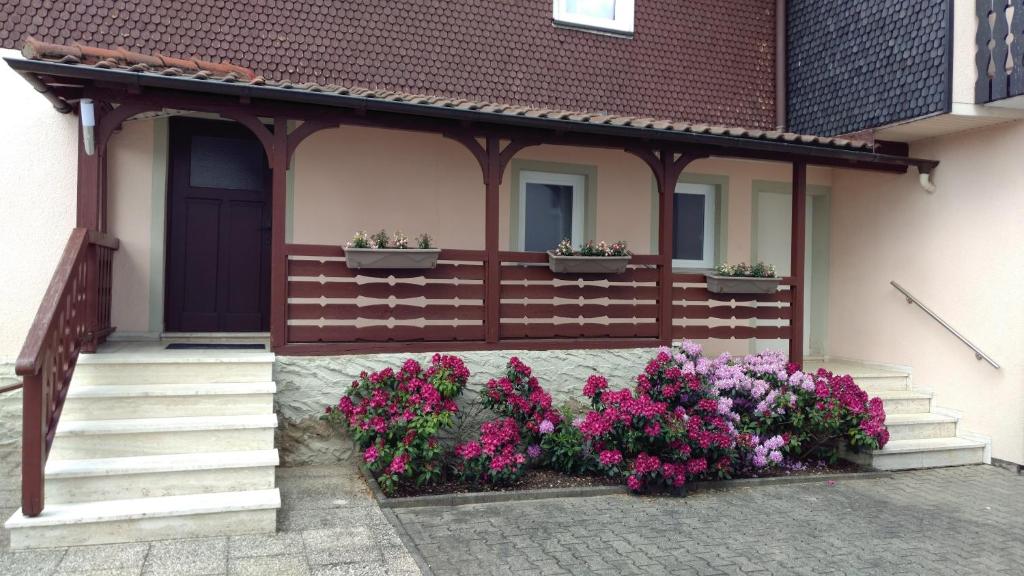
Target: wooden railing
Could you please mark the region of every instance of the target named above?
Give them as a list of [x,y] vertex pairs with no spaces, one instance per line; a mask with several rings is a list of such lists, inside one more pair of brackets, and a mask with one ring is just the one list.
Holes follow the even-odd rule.
[[23,417],[22,506],[25,516],[36,516],[42,511],[44,503],[44,468],[80,351],[91,351],[114,330],[110,325],[112,252],[118,248],[118,240],[100,232],[77,228],[72,232],[46,292],[16,363],[16,373],[23,378]]
[[[348,270],[340,246],[288,245],[288,284],[287,343],[281,354],[335,354],[363,352],[541,348],[604,348],[647,347],[667,343],[660,335],[661,268],[659,256],[634,255],[626,272],[616,275],[552,274],[544,253],[500,252],[498,341],[486,340],[487,253],[480,250],[443,250],[437,268],[430,270],[390,271]],[[784,279],[781,291],[766,295],[720,295],[709,292],[702,274],[672,274],[672,339],[789,339],[791,334],[791,278]]]
[[975,102],[982,104],[1024,94],[1024,25],[1024,0],[976,0],[977,20],[975,62],[977,72],[975,90]]
[[791,292],[789,288],[794,281],[790,278],[783,278],[778,292],[770,294],[718,294],[708,291],[705,277],[701,274],[673,274],[673,339],[789,339],[791,335]]
[[402,271],[350,270],[345,263],[343,250],[337,246],[288,245],[288,343],[348,343],[355,349],[372,349],[374,343],[393,342],[482,341],[484,337],[484,251],[443,250],[435,269]]

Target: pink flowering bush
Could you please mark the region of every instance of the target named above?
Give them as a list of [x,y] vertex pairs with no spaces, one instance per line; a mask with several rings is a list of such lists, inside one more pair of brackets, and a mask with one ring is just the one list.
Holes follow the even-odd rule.
[[520,427],[525,440],[531,445],[538,445],[542,436],[552,433],[562,420],[558,410],[552,408],[552,399],[549,393],[540,385],[538,380],[532,373],[532,369],[516,357],[511,357],[507,363],[505,376],[488,381],[486,389],[482,391],[482,401],[484,406],[501,416],[513,418]]
[[364,462],[386,493],[393,493],[400,482],[409,481],[419,485],[438,481],[443,475],[442,455],[445,451],[438,440],[438,432],[453,425],[453,416],[459,411],[454,399],[462,393],[470,374],[461,359],[455,356],[435,354],[425,371],[416,360],[408,359],[397,372],[390,368],[371,373],[362,372],[336,406],[327,406],[324,419],[347,430],[360,450]]
[[[738,359],[723,355],[708,364],[717,390],[739,416],[738,427],[742,433],[739,444],[743,468],[758,470],[811,459],[834,462],[842,445],[846,444],[855,450],[880,448],[886,444],[889,434],[885,427],[885,412],[880,398],[871,399],[849,376],[837,376],[821,369],[815,374],[801,372],[779,352],[768,351]],[[691,357],[698,364],[707,361],[698,354]]]
[[455,467],[456,471],[465,482],[477,485],[508,485],[519,479],[525,470],[524,466],[527,461],[527,456],[523,451],[519,425],[513,417],[503,417],[481,424],[480,439],[458,445],[455,449],[456,460]]
[[591,399],[592,408],[577,425],[585,439],[593,444],[602,468],[609,471],[616,470],[627,476],[627,485],[635,491],[664,487],[679,489],[690,479],[704,477],[726,477],[731,473],[736,455],[736,429],[734,423],[739,419],[721,399],[707,376],[698,374],[695,367],[685,355],[672,353],[669,348],[662,348],[637,377],[634,389],[609,390],[606,379],[600,376],[589,377],[583,393]]

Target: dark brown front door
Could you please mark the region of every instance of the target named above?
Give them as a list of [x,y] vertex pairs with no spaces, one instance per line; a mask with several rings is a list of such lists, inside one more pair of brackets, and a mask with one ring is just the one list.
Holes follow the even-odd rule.
[[266,331],[269,326],[270,226],[270,171],[262,145],[246,128],[229,122],[176,118],[171,120],[166,299],[166,330],[177,332],[227,332]]

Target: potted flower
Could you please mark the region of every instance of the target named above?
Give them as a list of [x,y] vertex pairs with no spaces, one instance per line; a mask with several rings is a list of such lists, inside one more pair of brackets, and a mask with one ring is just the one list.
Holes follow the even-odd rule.
[[398,230],[393,236],[389,236],[386,231],[382,230],[370,236],[363,232],[357,232],[351,241],[345,245],[346,266],[351,269],[435,269],[441,249],[433,248],[431,236],[423,234],[416,239],[415,247],[410,247],[408,238]]
[[723,263],[717,267],[713,273],[705,274],[708,291],[714,293],[731,294],[768,294],[773,293],[778,289],[781,279],[777,277],[774,266],[759,262],[752,265],[744,263],[733,265]]
[[574,251],[570,239],[565,239],[553,250],[547,251],[550,270],[555,273],[573,274],[586,273],[609,274],[619,274],[625,271],[631,257],[626,242],[622,241],[609,244],[603,241],[598,243],[590,241],[580,247],[579,251]]

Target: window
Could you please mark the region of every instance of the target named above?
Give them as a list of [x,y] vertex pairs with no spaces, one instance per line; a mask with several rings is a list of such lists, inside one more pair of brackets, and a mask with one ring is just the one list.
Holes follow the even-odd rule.
[[634,33],[634,0],[554,0],[553,9],[553,16],[556,23],[630,34]]
[[522,171],[520,175],[519,206],[519,228],[520,250],[541,252],[552,249],[563,239],[570,238],[575,246],[584,242],[584,206],[585,176],[581,175],[528,171]]
[[715,223],[716,189],[714,185],[708,184],[676,183],[673,211],[673,266],[684,268],[711,268],[715,266]]

